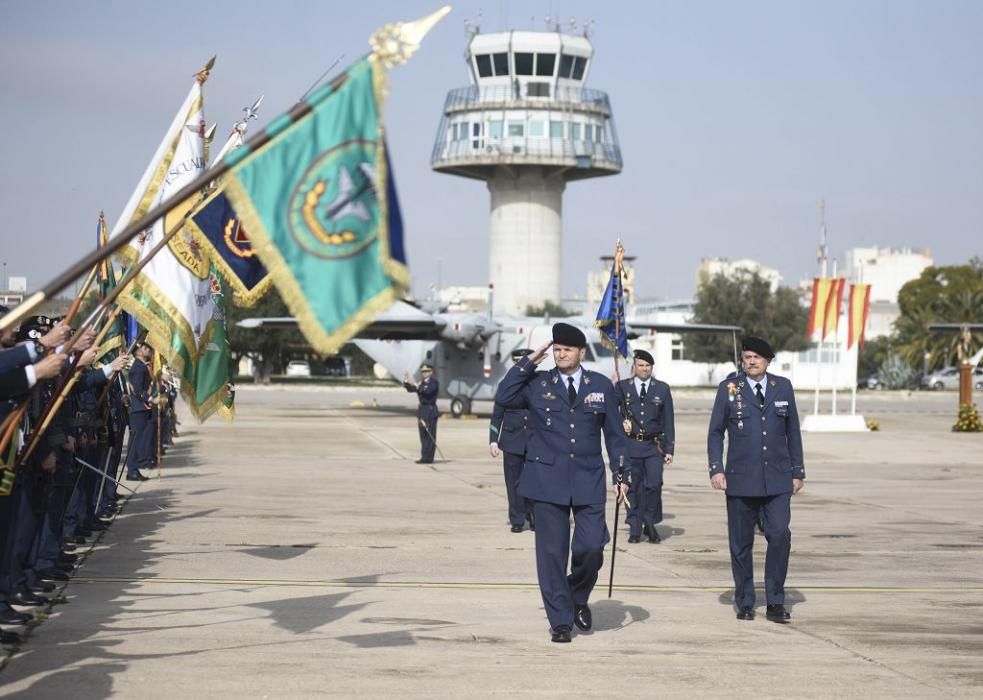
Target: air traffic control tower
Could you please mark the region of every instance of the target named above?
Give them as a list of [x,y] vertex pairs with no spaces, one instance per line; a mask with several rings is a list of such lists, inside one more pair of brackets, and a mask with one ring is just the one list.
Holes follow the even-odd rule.
[[551,32],[508,32],[484,34],[472,31],[466,58],[471,85],[448,92],[430,164],[435,171],[486,181],[490,193],[489,280],[495,287],[495,311],[522,315],[528,306],[560,301],[562,198],[567,182],[621,172],[622,160],[609,99],[605,92],[584,87],[594,55],[589,37],[564,34],[558,30]]

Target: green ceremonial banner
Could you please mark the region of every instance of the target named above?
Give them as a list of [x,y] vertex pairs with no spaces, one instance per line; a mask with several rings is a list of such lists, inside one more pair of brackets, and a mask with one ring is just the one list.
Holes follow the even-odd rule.
[[410,284],[401,241],[401,226],[386,155],[381,110],[387,75],[374,53],[351,66],[347,72],[313,94],[307,101],[312,111],[294,121],[286,114],[266,127],[272,141],[254,154],[246,145],[224,159],[233,168],[222,183],[258,256],[262,261],[309,342],[321,354],[333,354],[356,333],[403,294]]
[[210,269],[210,277],[212,292],[213,316],[207,327],[202,339],[202,349],[196,363],[193,392],[195,397],[192,405],[196,406],[199,419],[203,420],[216,410],[230,421],[234,416],[234,411],[229,390],[231,353],[226,331],[226,308],[228,285],[222,278],[213,262]]

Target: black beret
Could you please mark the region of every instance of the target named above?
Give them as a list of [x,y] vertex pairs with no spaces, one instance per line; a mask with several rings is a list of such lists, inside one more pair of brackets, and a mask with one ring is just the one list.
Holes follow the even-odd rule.
[[582,330],[576,327],[566,323],[559,322],[553,325],[552,330],[553,344],[582,348],[587,346],[586,337]]
[[511,358],[514,362],[518,360],[533,353],[534,350],[527,348],[518,348],[511,351]]
[[654,359],[652,355],[648,352],[644,350],[639,349],[634,351],[634,358],[645,362],[651,365],[654,365]]
[[37,340],[47,333],[51,325],[51,320],[46,316],[29,316],[22,322],[18,331],[15,337],[16,342],[20,343],[29,340]]
[[748,336],[743,339],[742,344],[742,350],[753,352],[765,358],[770,360],[774,358],[775,354],[768,342],[758,337]]
[[420,367],[420,371],[433,371],[433,367],[431,364],[424,362],[426,363],[422,363]]

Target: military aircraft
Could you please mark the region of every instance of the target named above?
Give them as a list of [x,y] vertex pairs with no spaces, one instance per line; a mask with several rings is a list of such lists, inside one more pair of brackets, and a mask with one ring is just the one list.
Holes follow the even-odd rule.
[[[547,317],[518,317],[489,313],[448,313],[437,308],[421,308],[400,300],[359,332],[352,342],[400,382],[406,373],[414,375],[424,360],[434,366],[434,374],[440,386],[440,398],[449,399],[451,413],[456,417],[470,413],[473,401],[492,401],[498,384],[511,365],[510,353],[517,348],[538,348],[551,338],[552,321]],[[592,318],[562,318],[585,331],[588,342],[584,364],[586,368],[610,376],[614,374],[613,352],[601,342],[601,335]],[[629,338],[653,332],[688,333],[731,333],[734,337],[736,360],[736,334],[743,331],[740,327],[724,325],[649,323],[628,320],[627,325]],[[271,328],[297,325],[293,317],[244,318],[237,325],[247,328]],[[630,361],[620,359],[619,372],[622,377],[628,376],[631,368]],[[539,367],[546,369],[553,367],[552,354],[548,354]],[[494,309],[490,292],[489,309]]]

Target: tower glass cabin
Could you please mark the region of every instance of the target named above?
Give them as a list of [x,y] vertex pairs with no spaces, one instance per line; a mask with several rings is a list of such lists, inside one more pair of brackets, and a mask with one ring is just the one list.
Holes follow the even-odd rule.
[[496,289],[496,309],[508,313],[523,313],[527,307],[560,300],[562,194],[568,181],[619,173],[623,165],[608,94],[585,86],[594,53],[589,38],[553,32],[512,32],[472,35],[466,56],[471,85],[448,92],[430,163],[435,171],[486,181],[490,194],[489,277]]

